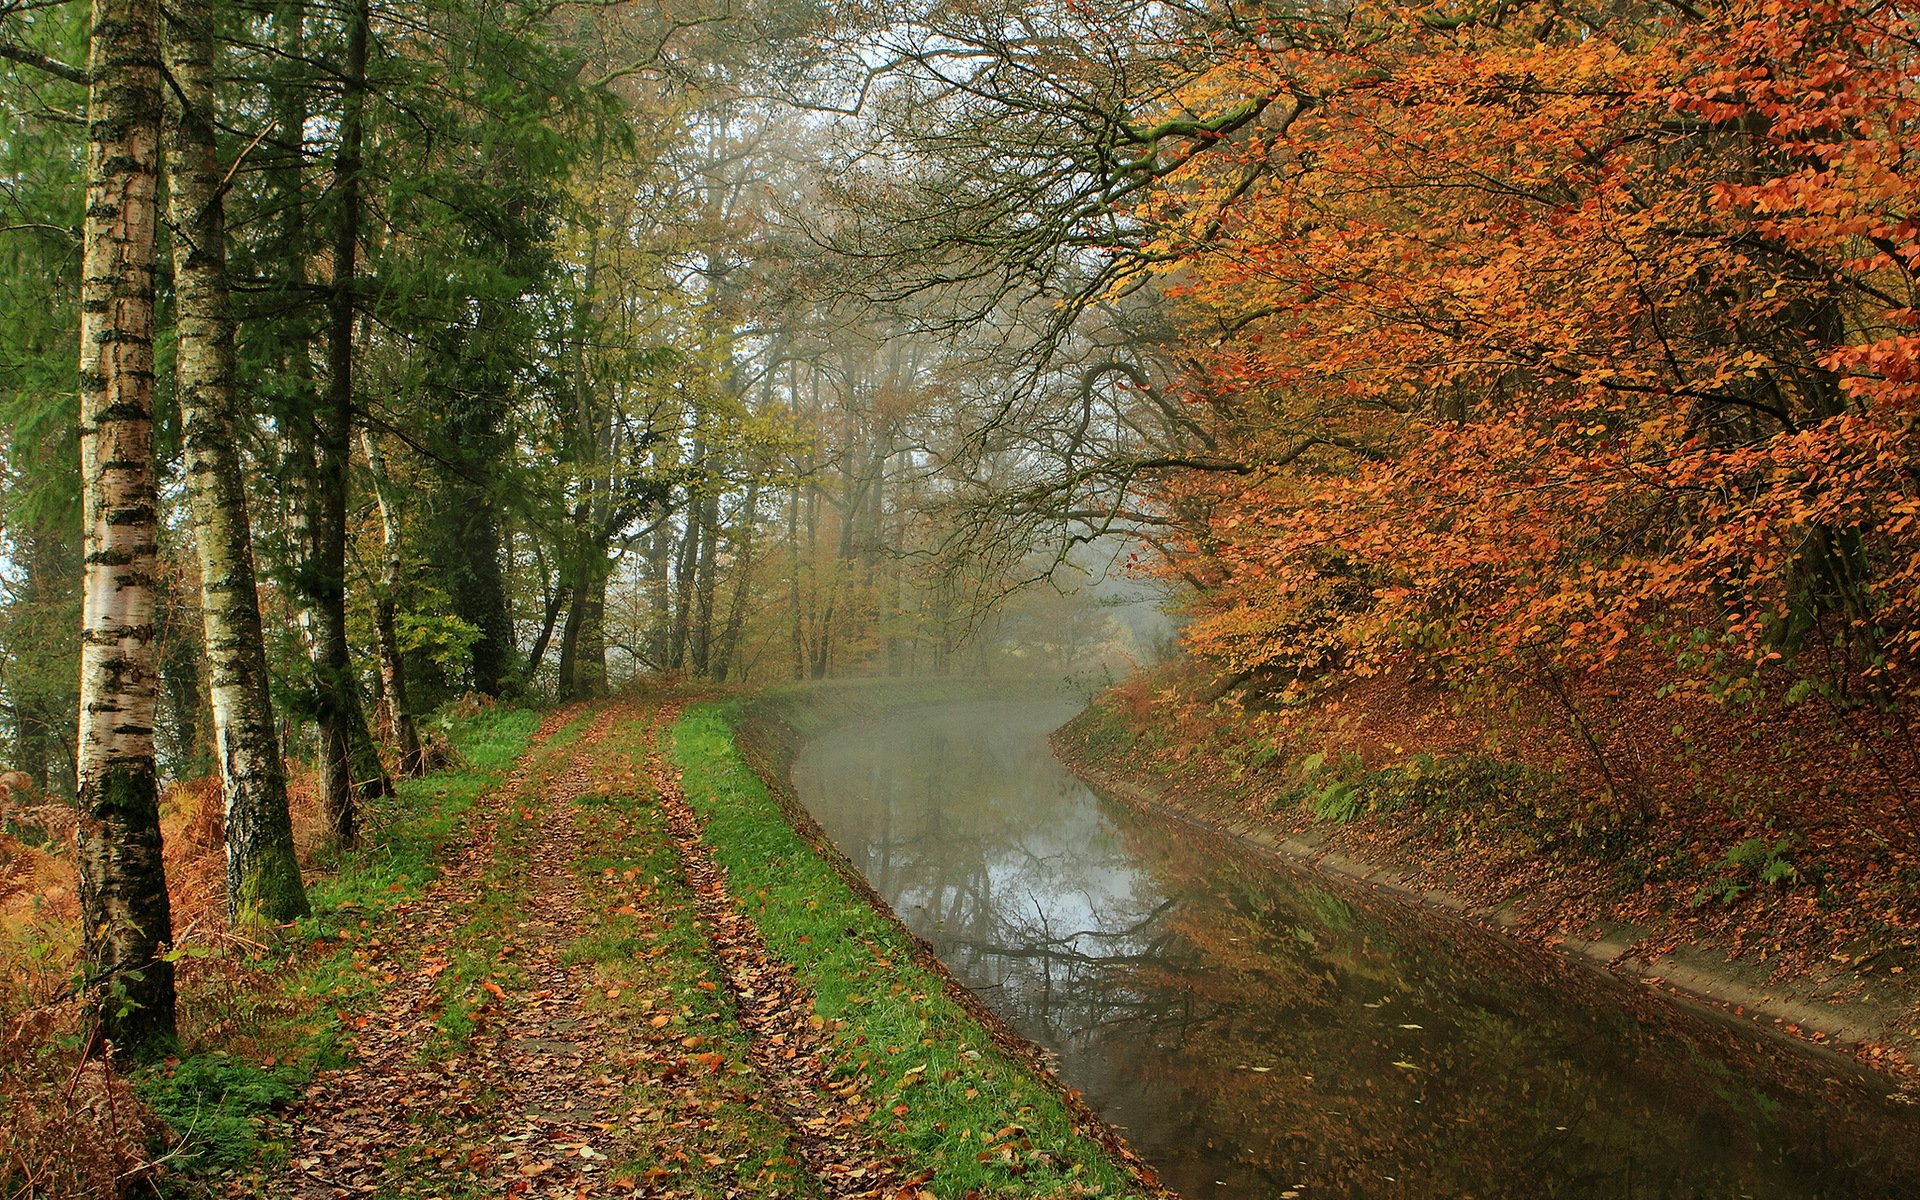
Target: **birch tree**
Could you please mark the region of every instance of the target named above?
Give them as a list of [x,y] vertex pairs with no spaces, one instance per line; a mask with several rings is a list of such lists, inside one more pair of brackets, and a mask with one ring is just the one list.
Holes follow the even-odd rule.
[[172,1041],[175,1025],[174,969],[163,952],[172,935],[160,831],[153,726],[158,678],[153,655],[154,572],[157,555],[157,499],[152,442],[153,331],[162,101],[158,5],[152,0],[93,0],[89,66],[87,204],[83,230],[79,381],[82,496],[85,529],[78,773],[80,886],[85,960],[94,1038],[140,1054]]
[[309,912],[294,850],[284,768],[270,692],[238,435],[234,330],[229,308],[223,178],[214,131],[213,6],[210,0],[178,0],[166,12],[166,64],[176,86],[168,164],[177,323],[177,370],[187,479],[202,583],[202,618],[225,816],[226,875],[229,918],[248,913],[278,923]]
[[385,731],[398,760],[401,775],[418,776],[426,771],[425,757],[408,697],[405,669],[398,638],[398,597],[403,586],[403,559],[400,529],[392,485],[377,435],[370,429],[362,431],[362,442],[369,467],[382,528],[382,571],[374,595],[374,630]]

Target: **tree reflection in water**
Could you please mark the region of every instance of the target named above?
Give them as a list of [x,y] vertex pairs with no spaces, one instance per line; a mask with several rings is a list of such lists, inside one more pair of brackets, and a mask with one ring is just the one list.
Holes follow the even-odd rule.
[[1059,1055],[1061,1076],[1124,1129],[1174,1188],[1189,1196],[1506,1197],[1909,1197],[1920,1193],[1920,1171],[1910,1153],[1917,1114],[1886,1099],[1883,1081],[1742,1026],[1682,1010],[1661,999],[1367,890],[1296,874],[1197,829],[1140,815],[1095,796],[1053,760],[1044,734],[1073,710],[1069,703],[957,704],[828,734],[805,749],[793,770],[797,794],[907,924],[1022,1033]]

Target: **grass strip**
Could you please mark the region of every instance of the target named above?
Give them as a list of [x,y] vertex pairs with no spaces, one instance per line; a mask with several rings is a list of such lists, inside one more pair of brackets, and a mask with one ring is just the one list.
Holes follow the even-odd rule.
[[766,786],[738,753],[734,732],[740,709],[734,704],[704,704],[689,709],[671,731],[668,753],[682,774],[684,797],[701,819],[714,860],[726,870],[729,889],[758,928],[770,951],[786,960],[813,989],[816,1013],[830,1025],[845,1086],[864,1088],[877,1102],[872,1132],[884,1143],[932,1173],[926,1185],[937,1194],[1000,1197],[1146,1197],[1100,1144],[1076,1132],[1071,1114],[1055,1092],[995,1045],[988,1031],[944,992],[943,981],[917,963],[908,936],[890,916],[874,910],[797,834]]

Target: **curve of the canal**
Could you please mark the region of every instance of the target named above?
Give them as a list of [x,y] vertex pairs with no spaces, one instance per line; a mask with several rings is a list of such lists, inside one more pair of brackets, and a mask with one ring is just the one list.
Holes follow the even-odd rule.
[[1920,1196],[1920,1110],[1895,1101],[1885,1079],[1745,1025],[1698,1012],[1369,888],[1302,873],[1211,833],[1137,812],[1093,793],[1053,758],[1045,735],[1074,711],[1069,701],[928,707],[828,732],[804,747],[791,772],[797,796],[913,931],[1016,1029],[1057,1056],[1059,1075],[1118,1127],[1184,1197],[1662,1198],[1818,1200]]

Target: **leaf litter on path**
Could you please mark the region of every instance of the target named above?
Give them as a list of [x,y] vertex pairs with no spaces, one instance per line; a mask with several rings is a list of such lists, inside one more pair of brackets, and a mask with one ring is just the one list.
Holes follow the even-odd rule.
[[[320,1073],[292,1115],[288,1163],[267,1194],[313,1200],[363,1196],[420,1197],[469,1194],[537,1198],[717,1196],[927,1197],[860,1128],[871,1107],[858,1093],[842,1094],[828,1085],[824,1037],[792,972],[770,960],[754,929],[732,905],[669,771],[656,755],[646,765],[686,883],[698,905],[698,926],[721,979],[700,986],[727,989],[746,1040],[747,1079],[720,1079],[728,1061],[698,1033],[682,1035],[668,1012],[642,1020],[620,1008],[627,988],[603,988],[592,962],[574,960],[565,952],[603,917],[573,871],[582,851],[575,801],[602,783],[594,752],[616,721],[644,722],[649,714],[616,703],[598,711],[576,744],[557,751],[549,745],[586,711],[576,705],[548,715],[508,780],[478,802],[424,897],[393,910],[388,927],[357,938],[356,966],[379,983],[371,1008],[352,1015],[348,1065]],[[805,1175],[750,1174],[750,1160],[767,1156],[767,1146],[741,1144],[752,1124],[726,1125],[729,1109],[769,1109],[786,1128]],[[454,964],[472,953],[473,922],[490,888],[516,888],[518,900],[503,928],[487,930],[496,961],[461,993]],[[470,1031],[450,1044],[441,1017],[453,1003],[469,1005]],[[644,918],[645,898],[618,907]]]

